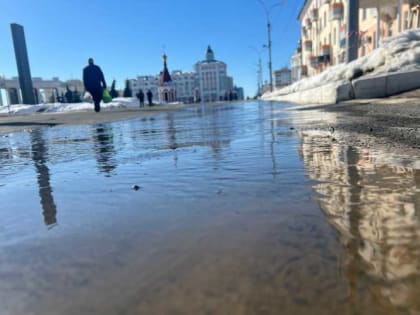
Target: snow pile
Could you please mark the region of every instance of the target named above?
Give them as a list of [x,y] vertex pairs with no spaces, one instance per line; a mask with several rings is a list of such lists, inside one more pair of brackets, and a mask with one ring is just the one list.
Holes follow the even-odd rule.
[[420,29],[414,30],[407,30],[391,38],[386,39],[380,42],[380,46],[369,54],[347,64],[340,64],[330,67],[321,73],[301,80],[287,87],[263,95],[263,98],[270,98],[311,89],[328,84],[332,84],[338,87],[350,82],[354,79],[363,76],[375,76],[381,74],[402,71],[418,70],[420,67]]
[[[33,105],[26,105],[20,104],[8,106],[4,106],[0,107],[0,114],[19,114],[50,113],[61,113],[65,112],[86,111],[93,111],[94,107],[93,103],[89,102],[84,102],[80,103],[49,103]],[[108,110],[130,108],[139,108],[139,103],[138,99],[134,98],[128,98],[120,97],[118,98],[114,98],[111,102],[107,103],[101,102],[101,110]],[[167,104],[170,105],[183,104],[179,102]]]

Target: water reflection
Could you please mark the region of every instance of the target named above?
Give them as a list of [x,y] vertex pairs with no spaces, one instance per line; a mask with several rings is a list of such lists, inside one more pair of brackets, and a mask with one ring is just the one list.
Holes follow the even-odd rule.
[[105,177],[110,177],[113,173],[117,166],[115,158],[115,152],[113,135],[113,131],[111,125],[100,125],[95,129],[94,140],[94,149],[98,166],[99,171],[105,173]]
[[420,312],[420,302],[417,295],[420,290],[420,170],[380,163],[377,159],[378,151],[373,154],[370,150],[332,144],[331,137],[306,133],[302,135],[302,140],[300,150],[309,175],[313,180],[322,181],[314,186],[315,191],[322,195],[318,200],[329,221],[339,233],[339,238],[345,249],[340,268],[348,281],[353,306],[360,304],[364,297],[364,290],[367,289],[380,299],[382,304],[407,311],[411,314]]
[[45,143],[43,136],[44,129],[35,129],[31,134],[30,138],[31,144],[32,159],[37,173],[37,178],[39,190],[39,195],[41,200],[41,204],[43,211],[44,222],[48,226],[52,226],[57,223],[56,216],[57,211],[52,192],[53,191],[50,182],[50,173],[49,169],[47,165],[48,157],[48,149]]

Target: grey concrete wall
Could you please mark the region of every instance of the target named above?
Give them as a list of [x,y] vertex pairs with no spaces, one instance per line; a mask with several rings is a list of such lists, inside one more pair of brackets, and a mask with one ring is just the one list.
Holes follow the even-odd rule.
[[372,77],[362,77],[351,82],[333,83],[326,84],[319,87],[288,94],[279,94],[280,91],[264,95],[261,99],[285,101],[301,104],[332,104],[353,99],[363,99],[382,98],[390,96],[415,89],[420,88],[420,70],[410,71],[384,74]]
[[337,87],[337,83],[332,83],[324,85],[318,87],[306,90],[288,94],[280,95],[269,95],[263,96],[263,99],[272,100],[285,101],[300,104],[334,104],[338,102],[345,101],[353,98],[353,92],[351,83],[343,83],[338,86]]
[[389,96],[419,88],[420,88],[420,69],[415,71],[400,72],[394,73],[389,73],[378,76],[363,78],[363,77],[353,81],[353,85],[354,95],[356,99],[381,98]]
[[388,76],[387,81],[387,85],[386,90],[387,96],[393,95],[407,91],[415,89],[420,88],[420,70],[415,71],[396,73]]

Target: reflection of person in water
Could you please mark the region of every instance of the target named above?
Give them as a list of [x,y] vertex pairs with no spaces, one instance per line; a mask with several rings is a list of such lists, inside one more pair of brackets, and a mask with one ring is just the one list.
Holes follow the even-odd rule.
[[40,129],[36,129],[31,133],[32,157],[37,173],[38,184],[39,190],[39,194],[41,199],[41,203],[43,211],[44,221],[47,226],[51,226],[57,223],[56,218],[56,214],[57,212],[52,193],[52,188],[50,184],[50,178],[49,169],[46,164],[48,160],[47,157],[47,150],[42,134],[43,131]]
[[99,170],[107,174],[106,176],[111,176],[112,171],[116,168],[116,162],[114,158],[115,152],[113,140],[112,127],[107,127],[101,126],[96,129],[96,133],[94,137],[95,142],[94,147]]

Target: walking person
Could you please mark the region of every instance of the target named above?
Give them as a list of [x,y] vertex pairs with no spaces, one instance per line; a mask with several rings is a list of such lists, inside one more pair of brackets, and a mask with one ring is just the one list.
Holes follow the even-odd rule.
[[144,93],[141,88],[138,93],[136,95],[139,100],[139,105],[140,107],[144,107]]
[[93,99],[95,112],[100,112],[100,103],[102,99],[103,95],[103,90],[107,88],[103,73],[100,67],[94,64],[93,58],[88,58],[88,65],[83,70],[83,79],[85,90],[89,92]]
[[152,100],[153,95],[150,89],[147,91],[147,93],[148,105],[151,106],[153,105]]

